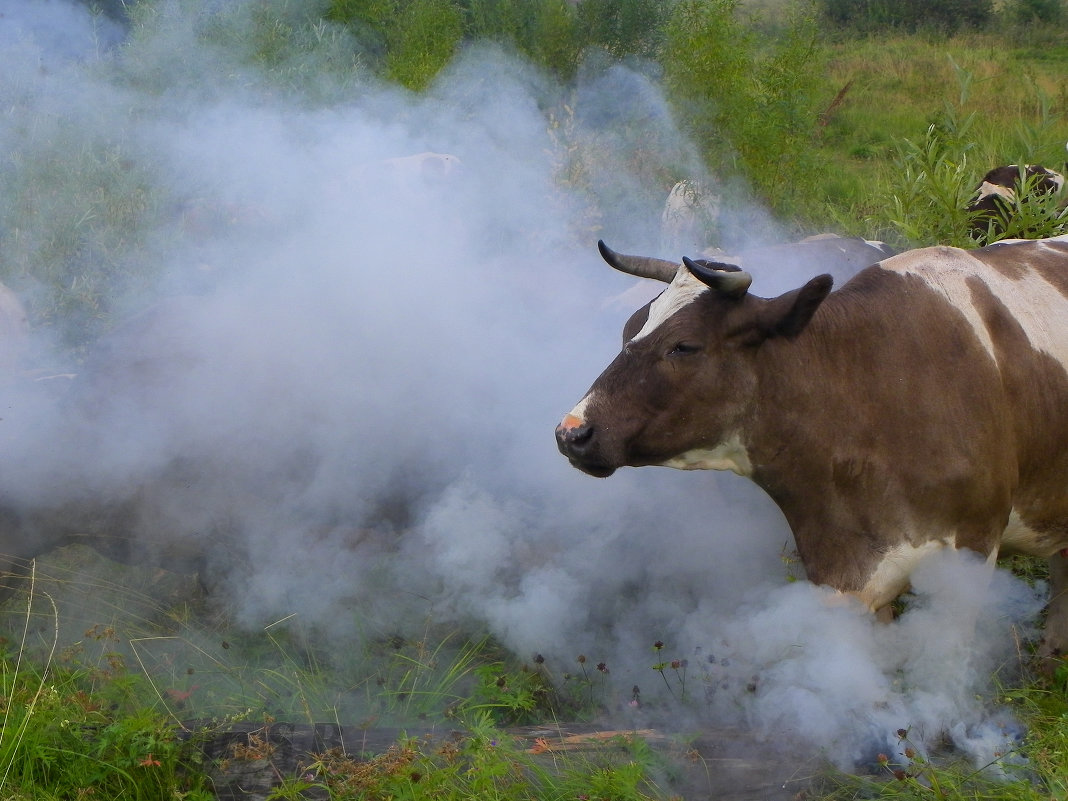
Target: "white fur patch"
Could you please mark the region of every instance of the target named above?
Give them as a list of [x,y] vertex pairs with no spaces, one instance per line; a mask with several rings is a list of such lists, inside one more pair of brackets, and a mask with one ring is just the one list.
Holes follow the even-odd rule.
[[[918,276],[964,314],[982,345],[994,357],[995,353],[993,342],[979,312],[973,304],[971,291],[967,284],[968,279],[980,278],[1020,324],[1033,348],[1048,354],[1068,369],[1068,298],[1021,260],[1020,266],[1025,270],[1022,278],[1010,277],[984,265],[967,251],[942,247],[911,251],[879,263],[882,269]],[[1068,242],[1068,236],[1032,242],[1037,255],[1048,248],[1046,241]]]
[[708,286],[702,283],[692,275],[686,267],[682,265],[670,285],[651,303],[646,323],[631,341],[636,341],[648,336],[674,314],[695,300],[699,295],[709,290]]
[[584,424],[585,422],[585,411],[592,399],[593,393],[591,392],[581,399],[577,405],[570,411],[568,416],[576,418]]
[[983,181],[978,190],[977,195],[977,200],[982,200],[993,195],[999,196],[1009,201],[1015,200],[1015,193],[1012,188]]
[[872,610],[877,610],[893,601],[909,584],[909,578],[916,566],[929,556],[947,547],[954,547],[954,541],[948,538],[939,540],[930,540],[917,547],[907,543],[895,547],[886,553],[865,585],[856,595]]
[[739,436],[735,434],[713,448],[691,450],[663,462],[661,466],[685,470],[729,470],[746,477],[751,476],[753,468],[746,449]]
[[1007,526],[1001,538],[1001,549],[1008,551],[1014,551],[1035,556],[1049,557],[1056,553],[1068,544],[1060,539],[1043,534],[1033,529],[1024,522],[1016,509],[1012,509]]

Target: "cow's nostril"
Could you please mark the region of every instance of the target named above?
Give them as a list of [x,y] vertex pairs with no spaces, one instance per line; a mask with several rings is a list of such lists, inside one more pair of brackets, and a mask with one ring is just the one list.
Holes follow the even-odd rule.
[[586,424],[567,426],[562,424],[556,428],[557,439],[561,450],[575,454],[583,452],[592,442],[594,434],[593,426]]

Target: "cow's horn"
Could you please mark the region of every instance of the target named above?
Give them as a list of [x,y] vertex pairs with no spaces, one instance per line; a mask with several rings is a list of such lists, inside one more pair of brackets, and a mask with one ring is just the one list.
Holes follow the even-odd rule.
[[668,283],[672,281],[678,270],[678,263],[651,257],[642,257],[617,253],[606,245],[602,240],[598,240],[598,249],[605,261],[614,268],[625,273],[639,277],[652,279]]
[[752,276],[734,265],[722,264],[715,267],[705,263],[698,262],[684,256],[683,262],[689,271],[700,281],[716,291],[731,297],[740,297],[746,293],[752,282]]

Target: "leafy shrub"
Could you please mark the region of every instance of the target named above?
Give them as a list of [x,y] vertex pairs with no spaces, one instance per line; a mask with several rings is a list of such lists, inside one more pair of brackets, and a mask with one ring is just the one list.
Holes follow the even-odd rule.
[[440,70],[451,60],[462,38],[462,18],[459,10],[448,0],[414,0],[400,6],[386,32],[387,52],[385,62],[385,76],[412,90],[421,90],[427,87]]
[[994,8],[992,0],[822,0],[823,15],[834,25],[868,31],[890,28],[913,32],[923,29],[932,29],[951,34],[963,28],[981,28],[989,24],[993,17]]
[[787,213],[805,190],[805,175],[814,171],[814,147],[821,102],[818,94],[824,54],[815,20],[800,13],[793,15],[778,40],[763,42],[738,18],[739,0],[683,0],[676,5],[668,21],[662,58],[665,77],[672,99],[715,172],[746,174],[772,205]]
[[662,41],[663,29],[671,9],[671,3],[661,2],[650,3],[645,0],[584,0],[578,7],[578,17],[579,29],[584,32],[587,44],[602,47],[617,58],[636,56],[653,58],[657,55]]
[[459,4],[464,16],[464,35],[466,40],[490,40],[524,54],[530,61],[562,78],[571,78],[578,62],[581,45],[574,9],[564,0],[528,0],[522,3],[515,0],[463,0]]
[[1020,25],[1032,25],[1036,24],[1055,25],[1062,23],[1065,18],[1065,8],[1063,0],[1014,0],[1005,6],[1005,12],[1012,21]]

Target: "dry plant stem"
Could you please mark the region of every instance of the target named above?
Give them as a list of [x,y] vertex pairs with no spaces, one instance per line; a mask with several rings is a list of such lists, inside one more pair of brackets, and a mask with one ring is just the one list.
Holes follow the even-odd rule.
[[[40,682],[15,735],[15,741],[8,750],[10,757],[0,780],[0,791],[6,783],[14,762],[15,753],[24,736],[37,703],[44,689],[48,667],[52,662],[59,641],[58,609],[51,595],[43,591],[42,594],[51,605],[53,624],[53,641],[47,658],[40,674]],[[35,592],[36,570],[36,559],[30,561],[29,589],[24,626],[12,681],[13,684],[20,671],[27,638]],[[0,731],[0,737],[9,730],[8,723],[11,707],[9,703],[4,715],[3,727]]]

